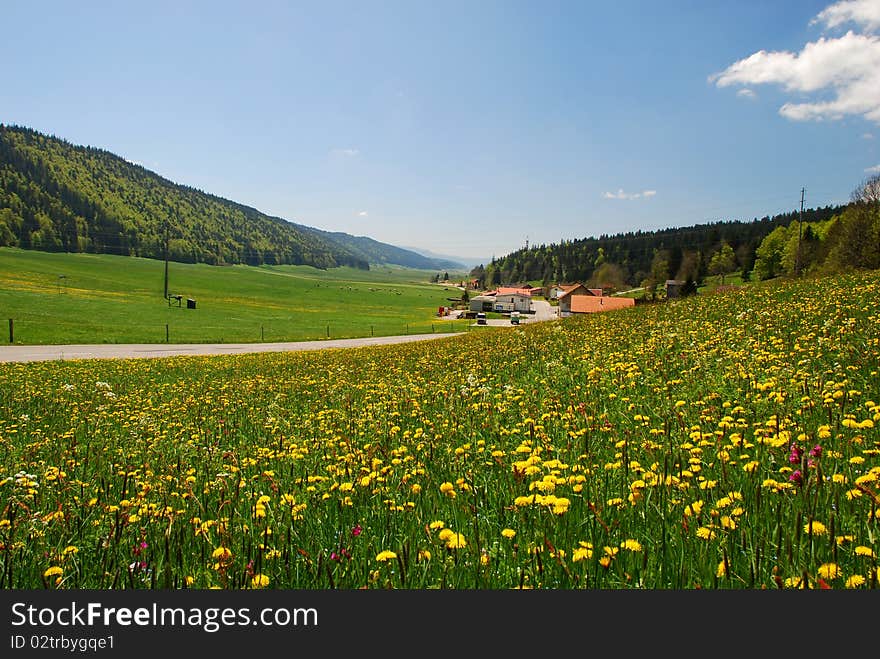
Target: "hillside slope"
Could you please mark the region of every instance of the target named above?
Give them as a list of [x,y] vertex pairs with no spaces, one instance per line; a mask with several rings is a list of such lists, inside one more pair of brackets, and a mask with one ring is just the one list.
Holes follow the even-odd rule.
[[174,182],[105,150],[79,145],[26,128],[0,124],[0,245],[47,251],[102,253],[164,259],[166,246],[171,261],[214,264],[278,264],[309,265],[320,268],[347,266],[368,269],[370,263],[390,263],[431,270],[448,266],[413,252],[343,234],[334,234],[269,216],[253,208]]

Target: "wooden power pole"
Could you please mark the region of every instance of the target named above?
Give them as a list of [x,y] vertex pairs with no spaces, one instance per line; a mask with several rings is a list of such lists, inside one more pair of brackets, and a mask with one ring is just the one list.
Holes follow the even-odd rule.
[[803,213],[805,189],[802,187],[802,192],[799,219],[799,226],[797,250],[796,254],[795,273],[796,276],[800,276],[801,264],[801,248],[803,228],[802,226],[803,220]]
[[169,268],[169,228],[168,221],[166,218],[165,225],[164,248],[164,298],[168,300],[168,290]]

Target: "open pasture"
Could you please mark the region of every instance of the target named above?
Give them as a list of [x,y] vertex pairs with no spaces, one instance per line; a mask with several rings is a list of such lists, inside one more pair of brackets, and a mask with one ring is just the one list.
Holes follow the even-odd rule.
[[[88,254],[56,254],[0,247],[0,322],[3,328],[2,343],[8,343],[7,320],[13,319],[13,341],[17,344],[162,343],[273,342],[397,335],[448,331],[455,325],[464,330],[465,324],[436,318],[437,307],[451,305],[447,298],[461,295],[458,289],[428,283],[430,272],[379,265],[368,271],[346,268],[322,270],[306,266],[216,266],[169,263],[169,294],[182,296],[169,305],[164,298],[164,262],[150,259]],[[187,309],[187,299],[195,300],[196,309]]]
[[0,586],[4,588],[101,589],[264,588],[647,589],[876,588],[880,491],[880,328],[880,277],[875,273],[771,283],[719,294],[418,344],[283,354],[0,365]]

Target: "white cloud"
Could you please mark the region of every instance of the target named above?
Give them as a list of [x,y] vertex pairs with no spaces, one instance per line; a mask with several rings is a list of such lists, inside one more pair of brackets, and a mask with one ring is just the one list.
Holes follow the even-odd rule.
[[331,155],[347,157],[355,157],[360,154],[359,150],[354,148],[337,148],[330,151]]
[[656,195],[656,190],[645,190],[641,192],[631,193],[627,193],[622,189],[620,189],[616,192],[606,192],[603,194],[603,198],[610,199],[627,200],[652,197]]
[[362,211],[358,212],[358,214],[359,217],[366,217],[368,216],[368,212],[366,211]]
[[756,93],[752,90],[748,88],[743,88],[737,92],[737,96],[748,98],[756,98]]
[[880,27],[880,4],[875,0],[842,0],[829,6],[813,19],[810,24],[822,23],[831,29],[852,22],[862,25],[870,30]]
[[874,139],[874,135],[870,132],[866,132],[861,135],[861,138],[867,140],[872,140]]
[[880,164],[877,165],[872,167],[865,168],[865,172],[870,173],[880,173]]
[[[781,86],[786,92],[799,94],[800,98],[783,104],[779,110],[781,115],[792,120],[834,120],[853,115],[880,123],[880,36],[868,33],[860,34],[851,30],[842,36],[834,38],[821,37],[817,41],[806,44],[800,52],[762,50],[734,63],[724,70],[710,76],[708,81],[720,87],[766,84]],[[834,27],[848,21],[857,22],[870,30],[880,26],[880,2],[873,0],[869,3],[854,0],[832,4],[813,20]]]

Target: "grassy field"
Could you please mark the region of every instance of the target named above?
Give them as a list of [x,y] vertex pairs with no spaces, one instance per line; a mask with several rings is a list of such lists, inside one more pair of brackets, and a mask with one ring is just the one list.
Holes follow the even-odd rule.
[[[7,320],[13,318],[13,340],[18,344],[110,343],[159,343],[167,340],[179,343],[288,341],[436,332],[465,329],[466,325],[436,318],[437,307],[451,305],[447,298],[460,296],[459,289],[427,283],[432,273],[392,267],[376,267],[367,272],[345,267],[324,271],[305,266],[223,267],[169,263],[169,293],[182,295],[181,305],[169,305],[164,298],[164,261],[137,258],[80,254],[53,254],[0,247],[0,319],[3,343],[8,343]],[[196,309],[187,309],[187,299],[195,300]]]
[[437,343],[298,353],[0,365],[0,588],[98,589],[405,588],[504,589],[877,589],[880,545],[880,309],[880,272],[823,279],[768,283],[678,301],[520,326],[509,331],[472,332]]

